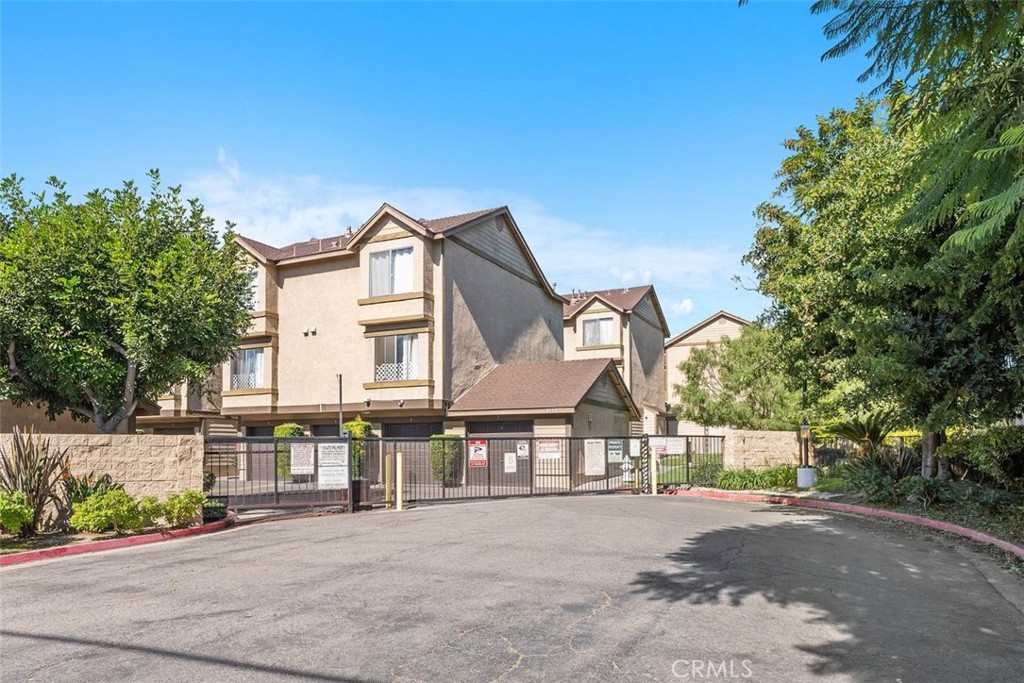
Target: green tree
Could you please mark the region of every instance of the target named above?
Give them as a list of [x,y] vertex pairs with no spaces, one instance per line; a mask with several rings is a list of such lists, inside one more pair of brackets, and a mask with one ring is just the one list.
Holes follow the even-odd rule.
[[901,219],[919,190],[911,172],[922,139],[910,131],[891,127],[874,103],[862,99],[852,111],[836,110],[818,120],[817,129],[799,128],[797,137],[784,143],[793,154],[782,163],[776,200],[758,206],[759,227],[753,247],[745,259],[757,275],[760,290],[772,301],[766,316],[782,337],[780,361],[789,373],[808,378],[813,400],[845,382],[861,389],[847,394],[849,411],[895,407],[899,422],[918,425],[926,432],[926,459],[948,425],[1005,418],[1022,405],[1020,300],[1024,293],[1019,275],[1021,245],[1000,245],[991,240],[970,249],[946,250],[940,248],[956,228],[951,222],[931,226]]
[[787,387],[787,379],[777,362],[778,340],[773,331],[756,324],[745,326],[739,338],[710,342],[705,347],[695,349],[679,367],[686,381],[673,387],[678,400],[675,411],[678,418],[706,426],[730,426],[738,428],[787,430],[796,428],[800,421],[801,395]]
[[62,182],[51,177],[52,197],[43,192],[26,198],[19,177],[9,176],[0,183],[0,368],[0,398],[45,404],[50,417],[68,411],[79,419],[92,421],[100,432],[111,433],[145,401],[152,401],[183,380],[199,385],[206,381],[212,369],[229,358],[248,324],[248,285],[239,250],[231,241],[230,228],[222,240],[197,199],[182,199],[180,186],[161,191],[158,171],[151,171],[151,195],[143,199],[134,183],[127,182],[118,190],[91,191],[82,203],[73,203]]
[[1001,242],[1024,239],[1024,61],[1024,3],[1019,0],[960,0],[953,2],[930,0],[820,0],[812,6],[812,13],[832,15],[824,28],[826,38],[835,42],[823,58],[841,57],[866,46],[870,64],[859,80],[879,80],[878,90],[889,88],[896,122],[903,130],[915,129],[924,141],[911,173],[921,184],[907,217],[931,225],[952,224],[956,229],[946,236],[953,245],[975,244],[991,238]]

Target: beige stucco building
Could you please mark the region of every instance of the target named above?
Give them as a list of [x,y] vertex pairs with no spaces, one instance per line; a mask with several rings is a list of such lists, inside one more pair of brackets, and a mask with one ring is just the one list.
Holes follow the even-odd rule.
[[641,410],[642,418],[630,424],[633,434],[665,434],[667,429],[665,340],[669,335],[669,329],[653,285],[634,287],[594,291],[573,292],[563,296],[566,300],[563,310],[565,358],[569,360],[604,358],[611,359],[619,370],[634,401]]
[[[679,367],[689,356],[693,349],[721,341],[724,338],[737,338],[749,321],[725,311],[719,311],[686,330],[668,341],[665,346],[665,353],[667,369],[666,396],[665,402],[671,405],[677,401],[674,387],[683,383],[684,379]],[[668,433],[674,435],[721,435],[725,433],[724,428],[706,428],[695,423],[668,419]]]
[[[499,365],[563,362],[563,300],[550,286],[506,207],[432,220],[415,219],[386,204],[358,229],[337,237],[309,241],[276,248],[245,237],[236,238],[253,262],[252,324],[233,360],[221,367],[213,403],[181,386],[161,399],[161,416],[140,419],[140,424],[156,432],[195,430],[211,433],[267,434],[276,423],[297,422],[316,435],[337,430],[340,386],[345,420],[361,414],[381,436],[424,436],[441,431],[464,432],[466,422],[446,418],[451,405]],[[628,398],[618,408],[627,422],[636,418]],[[572,414],[563,422],[571,433]]]

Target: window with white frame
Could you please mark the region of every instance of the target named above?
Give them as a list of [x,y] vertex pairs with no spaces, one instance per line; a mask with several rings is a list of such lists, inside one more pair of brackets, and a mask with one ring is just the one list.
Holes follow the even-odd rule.
[[249,280],[250,297],[249,310],[251,311],[255,311],[259,310],[260,303],[259,290],[259,272],[258,268],[254,267],[248,272]]
[[413,282],[414,278],[413,247],[406,248],[387,250],[370,254],[370,280],[369,295],[373,297],[414,291]]
[[417,358],[417,334],[405,335],[375,337],[375,366],[374,381],[380,382],[389,381],[399,381],[419,378]]
[[231,360],[231,376],[230,389],[255,389],[264,387],[264,348],[239,349]]
[[609,345],[614,343],[613,336],[613,318],[608,317],[583,321],[583,346],[590,346]]

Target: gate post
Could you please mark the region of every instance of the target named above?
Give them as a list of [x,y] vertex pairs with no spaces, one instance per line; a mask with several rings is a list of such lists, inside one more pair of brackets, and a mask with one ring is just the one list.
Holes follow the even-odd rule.
[[395,462],[396,504],[396,511],[403,511],[403,470],[404,458],[403,453],[399,451],[395,456]]
[[691,445],[690,438],[686,436],[685,471],[685,475],[686,483],[689,484],[691,483],[690,471],[691,449]]
[[[648,446],[648,450],[650,478],[651,495],[657,495],[658,491],[658,461],[656,452]],[[645,435],[643,438],[649,442],[649,438]]]
[[393,467],[393,461],[392,454],[386,452],[383,454],[384,460],[384,487],[385,509],[391,509],[392,505]]

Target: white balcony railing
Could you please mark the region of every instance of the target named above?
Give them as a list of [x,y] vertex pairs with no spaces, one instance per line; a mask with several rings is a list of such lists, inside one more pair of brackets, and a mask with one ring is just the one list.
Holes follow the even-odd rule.
[[240,389],[252,389],[261,388],[262,384],[258,375],[254,373],[252,374],[235,374],[231,375],[231,389],[233,390]]
[[408,380],[418,378],[418,373],[416,363],[385,363],[376,365],[375,372],[375,381],[379,382]]

